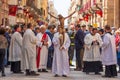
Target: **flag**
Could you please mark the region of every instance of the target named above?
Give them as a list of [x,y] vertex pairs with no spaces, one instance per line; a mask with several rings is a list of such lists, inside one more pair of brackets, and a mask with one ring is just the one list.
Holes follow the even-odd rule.
[[17,9],[17,5],[9,5],[9,15],[14,16],[16,16]]
[[97,10],[96,13],[97,14],[101,16],[102,17],[103,17],[103,13],[102,10]]
[[9,20],[9,24],[11,25],[15,25],[16,23],[16,16],[12,16],[10,14],[8,18]]

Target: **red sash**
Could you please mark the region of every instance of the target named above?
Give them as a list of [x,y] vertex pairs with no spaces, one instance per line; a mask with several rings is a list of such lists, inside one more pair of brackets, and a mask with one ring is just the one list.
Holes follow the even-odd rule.
[[[37,51],[38,51],[36,63],[37,64],[37,68],[39,68],[40,60],[40,54],[41,48],[39,47],[38,46]],[[42,42],[43,42],[48,39],[47,36],[47,34],[45,32],[42,37],[41,43]]]

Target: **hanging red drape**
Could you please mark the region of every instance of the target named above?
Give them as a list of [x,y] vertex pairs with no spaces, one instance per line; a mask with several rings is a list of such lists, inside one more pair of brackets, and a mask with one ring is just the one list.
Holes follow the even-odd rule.
[[101,16],[102,17],[103,17],[103,13],[102,10],[97,10],[96,13],[97,14]]
[[16,16],[17,9],[17,5],[9,5],[9,15],[14,16]]

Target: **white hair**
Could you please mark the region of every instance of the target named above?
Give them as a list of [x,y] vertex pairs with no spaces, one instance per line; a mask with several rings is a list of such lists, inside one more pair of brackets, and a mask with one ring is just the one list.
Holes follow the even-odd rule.
[[46,28],[46,26],[45,25],[41,25],[40,28]]

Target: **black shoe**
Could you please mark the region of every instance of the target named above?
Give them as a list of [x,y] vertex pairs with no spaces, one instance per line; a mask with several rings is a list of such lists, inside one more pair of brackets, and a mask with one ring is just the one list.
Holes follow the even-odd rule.
[[30,70],[26,70],[26,76],[29,76],[30,74]]
[[38,69],[38,72],[42,72],[42,69]]
[[67,77],[67,75],[62,75],[62,77]]
[[42,69],[42,72],[49,72],[45,69]]
[[95,72],[95,75],[101,75],[101,73],[97,72]]
[[5,77],[6,76],[5,73],[2,73],[2,77]]
[[35,71],[31,71],[30,75],[33,76],[39,76],[41,74],[37,74]]
[[59,75],[57,74],[55,74],[54,77],[59,77]]

